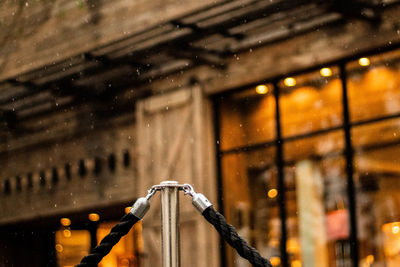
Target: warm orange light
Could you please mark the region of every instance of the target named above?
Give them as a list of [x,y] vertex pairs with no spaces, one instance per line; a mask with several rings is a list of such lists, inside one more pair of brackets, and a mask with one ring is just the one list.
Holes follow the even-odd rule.
[[130,265],[130,263],[128,259],[122,259],[121,262],[121,267],[129,267]]
[[268,86],[264,85],[258,85],[256,88],[256,92],[259,94],[266,94],[270,91],[269,90]]
[[368,58],[364,57],[362,59],[361,57],[358,61],[359,65],[364,66],[369,66],[370,64],[370,60]]
[[300,245],[297,239],[293,238],[289,238],[287,241],[287,252],[294,254],[297,254],[300,250]]
[[284,84],[289,87],[292,87],[296,85],[296,80],[294,78],[290,77],[284,79]]
[[100,217],[97,213],[90,213],[88,216],[89,220],[95,222],[99,221]]
[[61,225],[66,227],[71,225],[71,220],[68,218],[61,218],[60,221]]
[[71,235],[71,231],[66,229],[66,230],[63,231],[64,237],[68,237],[67,238],[71,237],[72,233]]
[[382,228],[383,232],[394,234],[399,234],[400,232],[400,222],[393,222],[391,223],[387,223],[382,226]]
[[272,266],[279,266],[281,262],[280,258],[278,257],[271,257],[270,260]]
[[60,244],[56,244],[55,247],[56,251],[61,253],[63,250],[63,246]]
[[125,212],[127,215],[130,211],[132,207],[125,207]]
[[332,70],[329,68],[325,67],[326,68],[322,68],[320,71],[321,76],[326,77],[330,77],[332,74]]
[[366,263],[371,264],[374,262],[374,255],[367,255],[365,259]]
[[301,266],[301,261],[299,260],[293,260],[291,263],[291,267],[301,267],[302,265]]
[[277,189],[273,189],[275,188],[271,189],[270,189],[267,194],[268,194],[268,197],[272,199],[276,197],[278,194],[278,193]]

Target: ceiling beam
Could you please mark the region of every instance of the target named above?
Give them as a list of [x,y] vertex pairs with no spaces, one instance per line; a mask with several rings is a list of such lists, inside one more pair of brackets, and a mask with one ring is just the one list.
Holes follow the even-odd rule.
[[372,23],[376,24],[380,23],[382,19],[379,10],[380,10],[379,6],[373,4],[365,1],[355,0],[330,0],[330,5],[332,10],[340,13],[347,17],[365,20]]
[[214,51],[208,51],[207,49],[203,49],[187,45],[181,47],[178,49],[174,48],[170,48],[167,53],[177,58],[182,58],[189,59],[197,65],[202,65],[202,64],[221,69],[226,69],[226,63],[222,54]]
[[30,89],[36,89],[36,84],[31,81],[21,81],[17,79],[13,78],[15,79],[8,79],[5,81],[11,85],[16,86],[21,86]]
[[10,130],[14,130],[16,128],[17,122],[17,116],[15,111],[9,110],[4,110],[0,109],[0,125],[5,126],[6,128]]

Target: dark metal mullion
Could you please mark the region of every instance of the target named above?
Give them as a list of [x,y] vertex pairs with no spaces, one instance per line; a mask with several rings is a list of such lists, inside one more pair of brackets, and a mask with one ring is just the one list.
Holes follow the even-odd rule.
[[90,222],[88,226],[88,230],[90,234],[90,251],[92,251],[98,244],[97,235],[98,223],[96,222]]
[[[244,152],[248,152],[259,149],[267,148],[275,145],[276,144],[276,140],[271,140],[273,141],[267,141],[253,144],[249,145],[240,146],[220,151],[221,155],[233,154],[238,153]],[[303,139],[320,135],[336,131],[342,129],[342,126],[338,126],[330,128],[318,130],[316,131],[304,134],[297,135],[286,137],[282,137],[281,140],[285,142],[289,142],[301,139]]]
[[250,152],[255,150],[268,148],[274,146],[275,146],[276,142],[275,140],[271,141],[270,141],[259,143],[248,145],[247,145],[236,147],[229,149],[220,151],[221,156],[225,155],[241,153],[246,152]]
[[281,223],[281,238],[280,243],[281,265],[283,267],[288,267],[289,265],[286,244],[287,238],[286,217],[287,219],[286,208],[285,188],[284,179],[284,172],[283,149],[283,141],[281,131],[280,111],[279,98],[279,91],[278,87],[277,82],[273,82],[274,88],[273,90],[276,104],[275,102],[276,136],[276,161],[278,181],[277,185],[278,193],[278,199],[280,212],[279,212]]
[[[223,201],[224,197],[224,193],[222,171],[222,166],[221,159],[222,155],[220,143],[221,141],[220,124],[220,120],[219,116],[220,112],[220,108],[219,97],[213,97],[213,111],[214,131],[214,135],[216,155],[216,164],[217,186],[217,194],[218,208],[221,214],[224,214],[224,203]],[[221,235],[219,239],[220,255],[220,267],[227,267],[226,256],[226,245]]]
[[343,122],[345,141],[346,174],[347,176],[347,196],[349,204],[350,230],[350,253],[353,267],[359,267],[358,241],[358,237],[356,218],[356,193],[354,181],[353,177],[354,171],[354,153],[351,140],[351,128],[349,106],[347,91],[347,83],[346,62],[342,61],[339,65],[340,71],[340,75],[342,86],[342,94]]
[[[247,145],[235,147],[220,151],[220,156],[226,155],[245,152],[250,152],[256,150],[273,146],[277,143],[274,139],[273,141],[268,141]],[[320,135],[326,134],[343,129],[343,125],[337,126],[325,129],[318,130],[316,131],[303,134],[286,137],[284,137],[281,139],[285,142],[290,142],[302,139],[313,137]],[[383,122],[389,120],[396,119],[400,119],[400,113],[395,113],[386,116],[378,117],[350,123],[351,128],[358,127],[356,126],[361,126],[378,122]]]
[[350,124],[352,127],[356,126],[360,126],[368,124],[377,123],[375,122],[380,122],[393,119],[400,118],[400,113],[394,113],[389,115],[378,117],[370,119],[363,120],[354,122]]

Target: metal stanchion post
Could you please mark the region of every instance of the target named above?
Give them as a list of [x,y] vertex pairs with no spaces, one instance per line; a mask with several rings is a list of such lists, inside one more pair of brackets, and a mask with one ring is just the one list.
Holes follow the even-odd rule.
[[165,181],[160,184],[161,199],[162,213],[162,267],[179,267],[180,265],[179,231],[178,225],[179,223],[179,189],[181,185],[174,181]]
[[129,213],[122,217],[121,222],[114,226],[111,231],[90,254],[82,259],[81,263],[75,266],[93,266],[100,262],[103,257],[107,255],[114,245],[117,244],[121,237],[129,232],[130,228],[143,217],[150,207],[150,199],[157,191],[161,191],[162,225],[162,267],[180,267],[179,228],[179,190],[183,191],[185,195],[190,195],[192,198],[192,203],[204,217],[239,254],[242,257],[248,260],[254,267],[272,267],[271,263],[266,259],[262,257],[256,249],[248,245],[246,241],[240,237],[232,225],[228,224],[223,216],[213,209],[212,205],[208,199],[201,193],[196,193],[191,185],[187,184],[180,184],[175,181],[165,181],[160,184],[152,186],[146,197],[142,197],[137,200]]

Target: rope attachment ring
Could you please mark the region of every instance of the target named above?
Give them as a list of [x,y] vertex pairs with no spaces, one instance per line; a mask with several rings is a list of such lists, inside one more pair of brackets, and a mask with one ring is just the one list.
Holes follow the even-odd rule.
[[205,210],[213,205],[204,195],[200,193],[196,193],[193,188],[190,184],[184,184],[182,190],[183,190],[185,195],[188,195],[192,197],[192,203],[195,208],[201,213],[203,213]]

